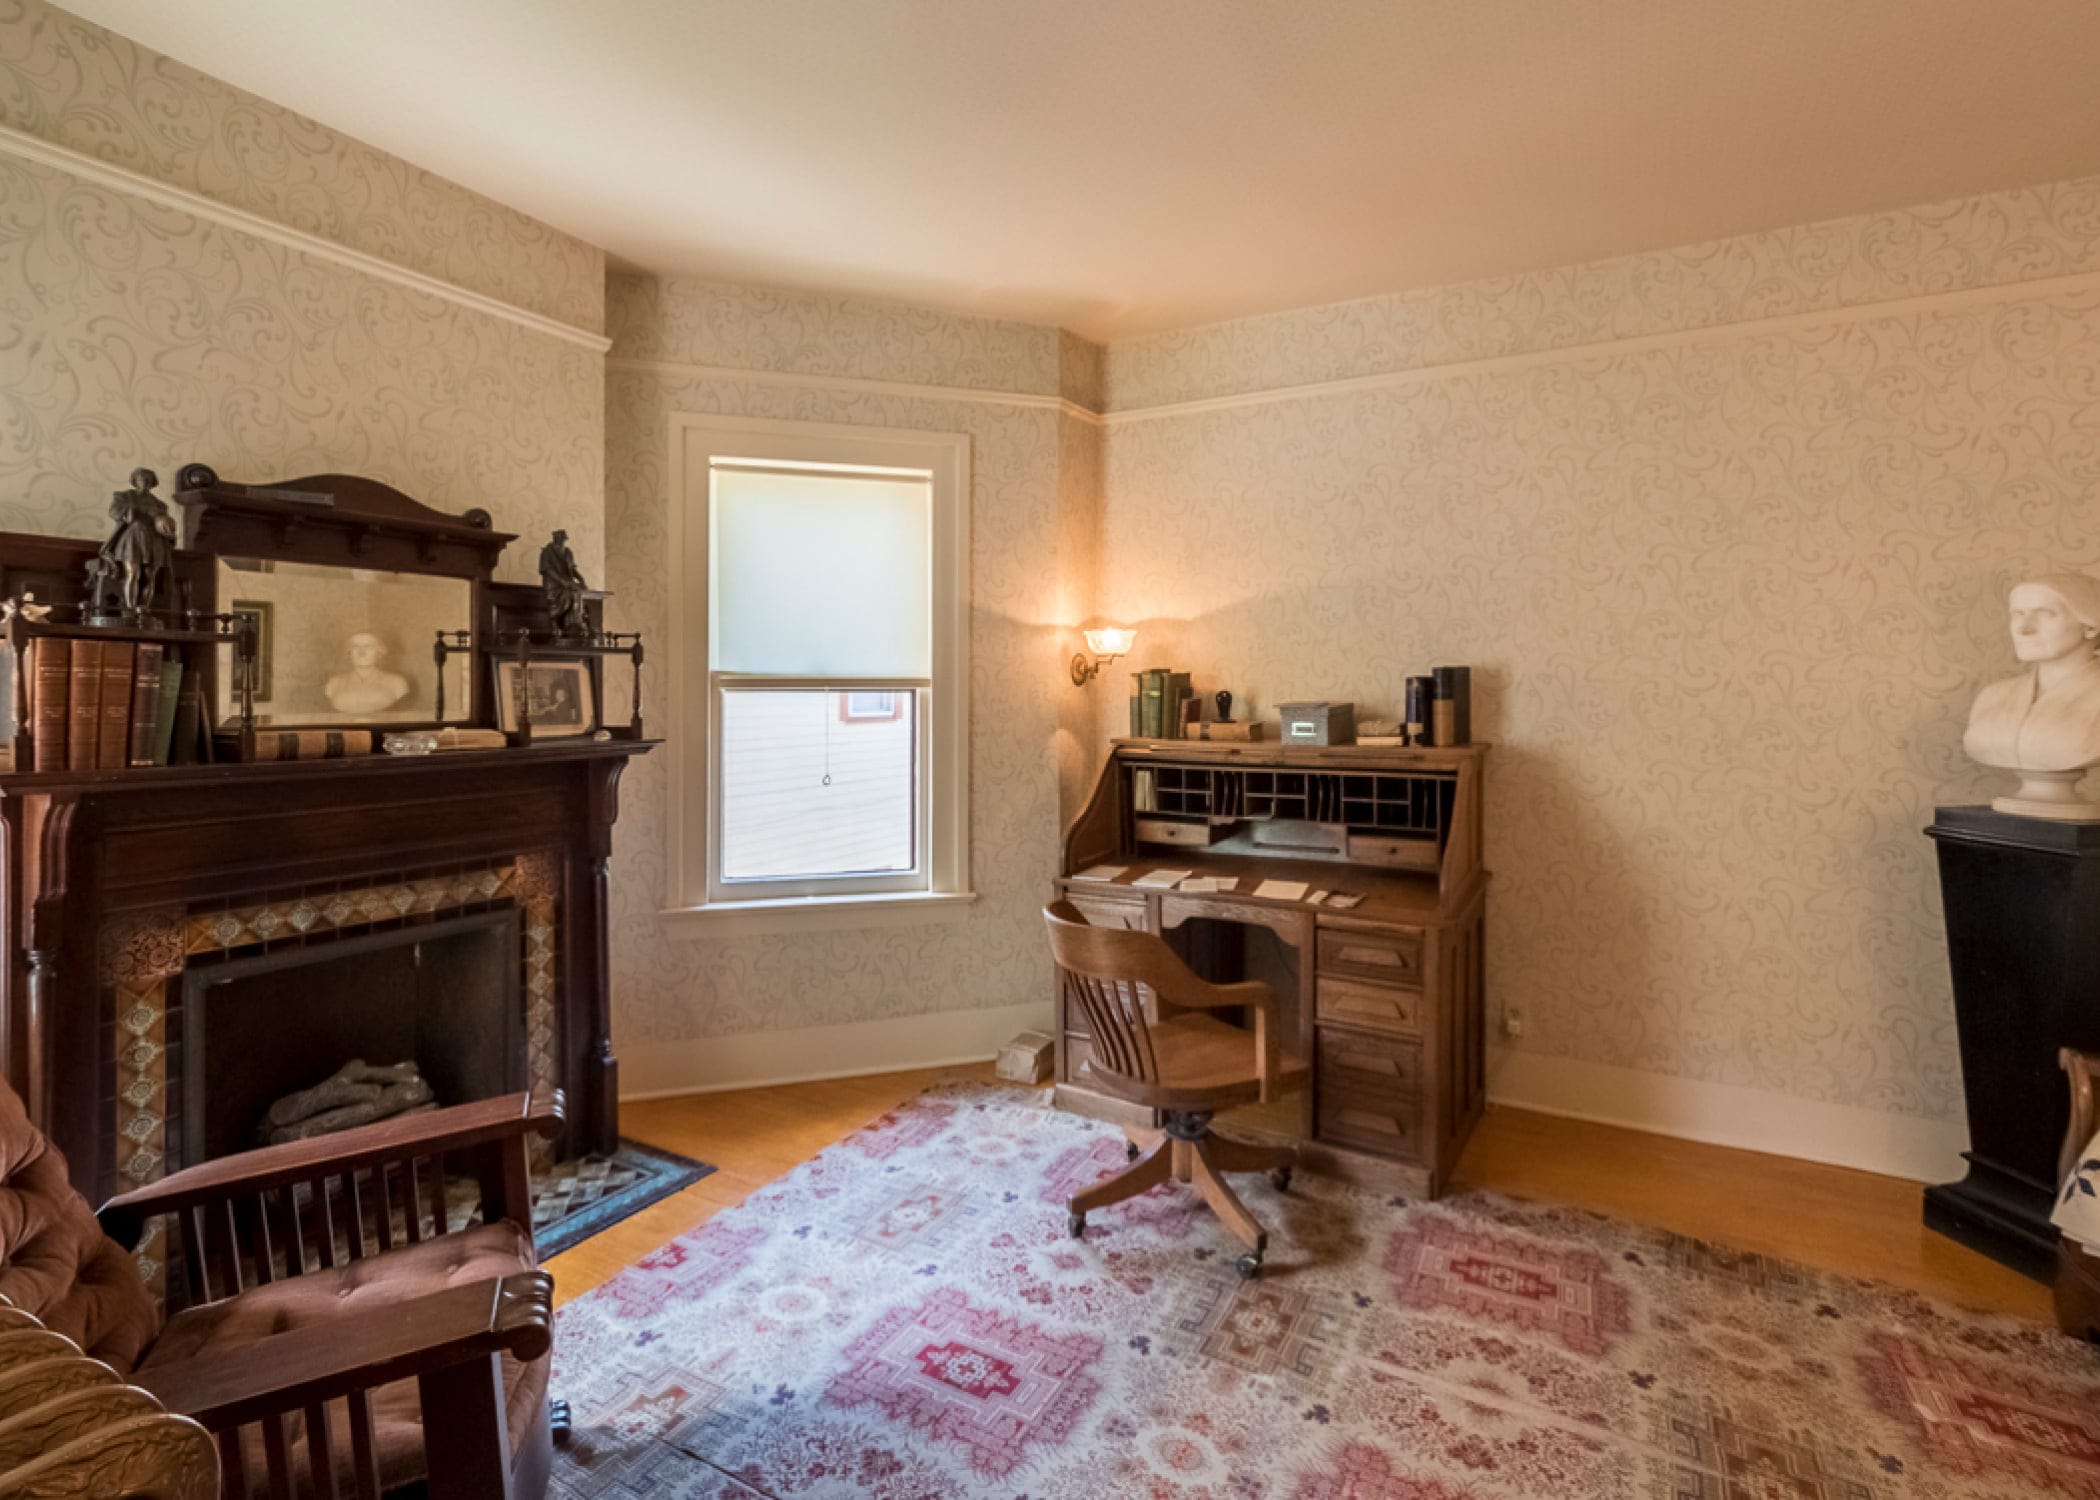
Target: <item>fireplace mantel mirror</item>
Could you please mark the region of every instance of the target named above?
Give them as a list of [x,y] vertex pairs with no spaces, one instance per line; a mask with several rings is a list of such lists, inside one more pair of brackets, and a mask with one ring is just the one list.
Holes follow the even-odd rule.
[[174,497],[184,512],[184,547],[211,559],[211,611],[232,614],[256,641],[245,674],[231,665],[211,687],[218,727],[225,734],[272,730],[365,728],[380,731],[491,723],[488,687],[473,668],[487,625],[494,567],[511,535],[495,531],[485,510],[446,515],[372,479],[322,474],[261,485],[226,482],[205,465],[191,464],[180,472]]
[[[473,585],[465,578],[246,557],[216,559],[216,585],[222,609],[237,616],[255,635],[253,698],[254,723],[263,728],[289,728],[466,723],[471,712],[473,655],[456,653],[439,660],[432,648],[438,632],[461,634],[473,629]],[[217,712],[222,730],[238,727],[238,689],[229,671],[218,686]]]

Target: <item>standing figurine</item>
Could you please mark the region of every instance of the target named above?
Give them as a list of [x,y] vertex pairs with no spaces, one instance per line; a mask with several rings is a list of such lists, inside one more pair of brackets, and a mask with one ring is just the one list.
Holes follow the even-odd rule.
[[588,639],[590,635],[586,605],[586,583],[568,545],[566,530],[556,530],[540,553],[538,567],[553,634],[565,639]]
[[139,468],[130,475],[131,489],[115,493],[108,513],[117,526],[98,554],[99,571],[90,567],[93,586],[89,623],[145,625],[160,591],[171,586],[176,525],[166,503],[151,492],[159,480],[151,470]]
[[1219,722],[1231,722],[1231,709],[1233,701],[1233,695],[1230,691],[1220,690],[1215,693],[1214,698]]

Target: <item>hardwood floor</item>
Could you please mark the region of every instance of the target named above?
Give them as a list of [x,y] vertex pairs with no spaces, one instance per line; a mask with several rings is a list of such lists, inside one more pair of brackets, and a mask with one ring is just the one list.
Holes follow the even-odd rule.
[[[1846,1274],[1877,1277],[1962,1306],[2048,1320],[2048,1290],[1923,1228],[1917,1183],[1514,1110],[1494,1109],[1478,1129],[1460,1165],[1458,1184],[1575,1206]],[[623,1105],[623,1128],[629,1136],[712,1163],[718,1170],[692,1187],[551,1260],[559,1302],[575,1297],[943,1077],[992,1077],[989,1064],[693,1096]]]

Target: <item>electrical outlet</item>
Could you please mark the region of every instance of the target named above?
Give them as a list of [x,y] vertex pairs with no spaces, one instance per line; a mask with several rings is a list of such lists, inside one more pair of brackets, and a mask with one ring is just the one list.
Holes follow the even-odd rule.
[[1521,1038],[1524,1033],[1524,1022],[1521,1011],[1512,1008],[1504,1010],[1502,1022],[1502,1031],[1505,1037],[1513,1039]]

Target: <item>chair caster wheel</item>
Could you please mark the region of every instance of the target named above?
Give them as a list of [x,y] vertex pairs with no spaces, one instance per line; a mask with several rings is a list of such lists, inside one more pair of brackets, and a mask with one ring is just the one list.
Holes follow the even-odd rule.
[[1068,1218],[1068,1232],[1071,1238],[1078,1239],[1083,1238],[1086,1221],[1086,1217],[1084,1213],[1069,1213]]
[[1271,1184],[1278,1193],[1289,1193],[1293,1175],[1293,1168],[1289,1166],[1283,1166],[1273,1170],[1270,1175]]
[[1133,1141],[1126,1144],[1126,1160],[1134,1164],[1140,1157],[1140,1147]]
[[548,1409],[552,1441],[556,1446],[566,1448],[569,1444],[572,1433],[572,1419],[570,1402],[559,1398],[549,1398]]
[[1264,1258],[1260,1252],[1250,1252],[1240,1256],[1235,1263],[1235,1268],[1242,1280],[1253,1280],[1260,1274]]

